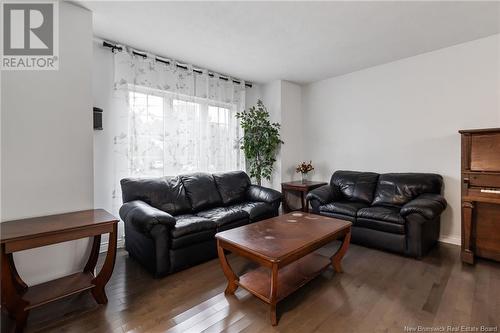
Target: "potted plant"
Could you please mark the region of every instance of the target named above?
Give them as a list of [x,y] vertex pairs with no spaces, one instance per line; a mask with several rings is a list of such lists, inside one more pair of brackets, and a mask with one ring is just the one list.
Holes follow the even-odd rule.
[[307,182],[308,180],[308,173],[313,170],[314,170],[314,168],[312,164],[312,161],[307,162],[301,162],[301,163],[297,165],[296,170],[297,173],[301,173],[301,178],[303,183]]
[[258,99],[257,106],[253,106],[246,111],[236,113],[236,118],[240,120],[241,126],[244,132],[243,136],[240,140],[240,148],[243,150],[248,163],[247,169],[251,177],[255,179],[260,186],[263,178],[270,180],[274,164],[280,145],[284,143],[281,139],[279,133],[280,123],[271,123],[269,113],[261,100]]

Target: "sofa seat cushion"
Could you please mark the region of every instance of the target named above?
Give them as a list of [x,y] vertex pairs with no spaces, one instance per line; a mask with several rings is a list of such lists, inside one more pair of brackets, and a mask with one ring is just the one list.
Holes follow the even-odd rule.
[[250,221],[255,222],[263,219],[272,217],[276,214],[275,210],[272,205],[262,202],[245,202],[235,205],[229,207],[229,208],[246,212],[249,215]]
[[188,234],[175,238],[171,238],[171,248],[173,250],[192,246],[201,243],[211,241],[215,242],[215,234],[219,231],[215,228],[209,230],[199,231],[194,233]]
[[319,213],[320,215],[338,219],[340,219],[354,223],[356,219],[355,217],[342,214],[333,213],[324,211]]
[[358,227],[358,229],[363,228],[380,231],[381,232],[396,234],[400,234],[405,235],[405,225],[397,223],[391,222],[382,221],[378,220],[361,218],[357,218],[354,222],[354,226]]
[[217,232],[221,232],[223,231],[232,229],[246,225],[247,225],[251,222],[250,221],[247,217],[246,219],[244,219],[234,222],[219,226],[217,229]]
[[368,204],[361,202],[353,202],[344,200],[346,201],[339,201],[333,202],[323,205],[319,207],[321,213],[332,213],[345,215],[355,217],[358,210],[368,207]]
[[243,210],[231,207],[219,207],[196,213],[197,216],[213,221],[217,227],[227,224],[242,220],[249,219],[249,214]]
[[360,209],[357,213],[358,218],[370,219],[401,224],[405,224],[405,220],[400,214],[400,207],[378,206],[369,207]]
[[361,209],[357,212],[357,217],[354,223],[356,227],[366,228],[386,232],[398,234],[405,234],[405,220],[400,214],[400,208],[394,207],[373,206]]
[[187,214],[185,215],[175,216],[176,222],[175,227],[171,229],[171,233],[173,238],[181,237],[187,235],[209,230],[215,230],[217,226],[215,222],[209,219],[194,215]]

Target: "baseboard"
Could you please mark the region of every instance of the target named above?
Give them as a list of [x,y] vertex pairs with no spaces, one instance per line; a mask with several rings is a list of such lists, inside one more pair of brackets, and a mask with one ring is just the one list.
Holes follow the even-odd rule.
[[[107,252],[108,243],[107,241],[105,242],[101,242],[99,253],[102,253]],[[117,240],[117,248],[124,248],[125,243],[124,238],[122,238]]]
[[439,242],[451,244],[457,245],[461,245],[461,239],[460,237],[452,236],[442,236],[439,238]]

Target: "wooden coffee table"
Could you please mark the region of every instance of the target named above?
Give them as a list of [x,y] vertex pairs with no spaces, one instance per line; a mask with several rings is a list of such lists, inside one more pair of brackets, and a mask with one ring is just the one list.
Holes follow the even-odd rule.
[[[294,212],[237,228],[221,232],[216,234],[218,254],[223,270],[228,282],[225,294],[234,294],[239,285],[263,301],[269,304],[271,309],[271,325],[277,325],[276,308],[277,303],[320,274],[331,265],[336,272],[342,272],[341,261],[349,245],[351,233],[351,222],[333,218],[301,212]],[[246,258],[259,264],[259,268],[250,271],[239,277],[234,273],[227,260],[225,250]],[[339,249],[329,258],[314,251],[337,239],[341,239],[342,243]]]

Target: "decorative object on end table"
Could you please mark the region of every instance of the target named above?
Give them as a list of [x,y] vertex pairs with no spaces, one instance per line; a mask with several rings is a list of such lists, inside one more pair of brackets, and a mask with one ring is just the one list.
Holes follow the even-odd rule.
[[309,172],[313,171],[314,169],[313,164],[312,166],[312,161],[307,162],[301,162],[301,163],[297,165],[296,170],[297,173],[301,173],[301,178],[304,183],[308,181],[309,180],[308,177]]
[[248,171],[251,177],[255,179],[260,186],[263,178],[270,180],[276,155],[280,146],[283,142],[280,137],[279,131],[280,127],[280,123],[271,123],[269,113],[261,100],[258,100],[257,107],[253,106],[247,111],[239,112],[235,115],[240,121],[241,126],[244,131],[244,135],[240,140],[241,146],[239,147],[243,150],[248,163]]

